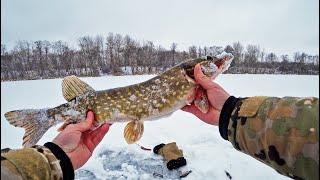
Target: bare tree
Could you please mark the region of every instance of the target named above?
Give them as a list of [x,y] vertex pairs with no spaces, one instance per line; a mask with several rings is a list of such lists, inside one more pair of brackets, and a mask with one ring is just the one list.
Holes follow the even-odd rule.
[[208,54],[208,47],[205,46],[203,49],[204,56],[207,56]]
[[233,43],[233,47],[232,45],[234,52],[233,51],[234,58],[234,62],[237,64],[241,63],[242,61],[243,63],[243,59],[242,57],[244,48],[241,44],[240,42],[237,42]]
[[286,55],[281,55],[280,58],[281,56],[281,61],[284,62],[288,63],[289,61],[289,57],[286,53]]
[[318,68],[319,70],[319,56],[317,55],[315,55],[315,58],[314,63]]
[[208,55],[213,56],[215,56],[223,52],[224,50],[225,49],[221,46],[210,46],[209,49]]
[[294,61],[294,62],[298,63],[302,63],[303,62],[302,53],[299,52],[295,52],[293,57]]
[[109,71],[114,72],[114,66],[116,65],[115,56],[115,46],[114,37],[113,33],[109,33],[106,40],[106,61],[107,67],[111,70]]
[[122,36],[120,34],[116,34],[114,38],[114,42],[115,58],[115,64],[118,68],[119,67],[124,64],[123,63],[123,62],[121,57],[123,41]]
[[6,51],[6,46],[3,44],[1,44],[1,56],[4,56],[7,50]]
[[245,62],[248,63],[253,64],[257,62],[258,60],[258,58],[260,54],[260,50],[259,46],[255,45],[249,45],[251,44],[247,45],[245,55]]
[[224,50],[224,51],[228,53],[232,53],[233,54],[234,53],[234,49],[229,45],[227,45]]
[[[145,72],[147,73],[151,73],[152,71],[152,62],[154,58],[154,55],[155,47],[152,41],[147,41],[144,45],[145,54],[145,58],[146,58],[144,66],[145,66]],[[174,55],[173,53],[173,57],[174,59]]]
[[265,60],[265,55],[266,53],[264,49],[260,52],[260,62],[264,62]]
[[171,66],[172,66],[177,63],[175,61],[175,56],[177,45],[177,43],[172,43],[170,47],[171,53],[172,53]]
[[99,35],[95,37],[94,44],[96,56],[97,65],[99,69],[99,74],[104,73],[108,72],[107,71],[107,70],[104,53],[104,41],[102,36],[100,35]]
[[196,46],[190,46],[189,49],[189,54],[190,58],[196,58],[197,56],[197,50]]
[[199,45],[198,50],[198,57],[201,57],[205,55],[204,51]]
[[277,59],[277,55],[276,57],[275,53],[272,53],[272,52],[266,55],[266,62],[271,63],[276,61]]

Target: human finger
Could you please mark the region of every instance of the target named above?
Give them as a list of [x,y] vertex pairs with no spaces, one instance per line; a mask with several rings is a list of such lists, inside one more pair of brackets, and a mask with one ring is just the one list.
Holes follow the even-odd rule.
[[202,72],[200,64],[197,64],[194,69],[194,76],[197,83],[200,84],[203,88],[207,90],[213,88],[215,85],[216,84],[212,82],[211,78],[207,76]]
[[201,119],[205,114],[198,109],[195,105],[188,105],[190,106],[186,106],[182,108],[182,110],[193,114],[199,118]]
[[93,123],[94,119],[94,113],[92,111],[88,111],[86,120],[81,122],[77,124],[73,124],[72,127],[72,129],[77,130],[83,132],[84,132],[90,129]]

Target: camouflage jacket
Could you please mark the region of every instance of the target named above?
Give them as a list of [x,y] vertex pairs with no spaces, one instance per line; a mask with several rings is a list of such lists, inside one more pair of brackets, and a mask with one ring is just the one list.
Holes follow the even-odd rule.
[[71,162],[65,153],[56,145],[52,143],[47,143],[43,146],[36,145],[30,148],[26,148],[15,150],[5,149],[1,150],[1,179],[19,180],[32,179],[51,180],[74,179],[74,171]]
[[219,121],[219,130],[221,135],[224,139],[229,140],[236,149],[247,154],[277,170],[279,173],[295,179],[303,179],[310,180],[319,179],[319,102],[318,98],[308,98],[286,97],[282,98],[272,97],[264,97],[236,98],[231,95],[225,103],[222,109]]

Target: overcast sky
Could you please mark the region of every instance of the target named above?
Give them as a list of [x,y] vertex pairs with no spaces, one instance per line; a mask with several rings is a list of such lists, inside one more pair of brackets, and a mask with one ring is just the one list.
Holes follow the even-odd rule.
[[313,54],[319,54],[319,0],[199,0],[161,0],[157,1],[147,0],[31,0],[1,0],[1,43],[10,48],[19,40],[47,40],[51,41],[62,40],[75,44],[78,38],[85,35],[106,35],[110,32],[130,35],[137,40],[151,40],[157,45],[161,45],[168,48],[172,42],[177,42],[179,50],[184,50],[191,45],[204,46],[217,45],[224,46],[239,41],[245,44],[256,44],[268,51],[272,51],[278,54],[286,53],[291,55],[294,51],[302,51]]

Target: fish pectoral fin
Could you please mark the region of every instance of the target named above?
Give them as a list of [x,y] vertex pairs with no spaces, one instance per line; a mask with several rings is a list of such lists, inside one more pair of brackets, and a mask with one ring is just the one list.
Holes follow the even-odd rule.
[[62,89],[63,97],[68,101],[70,101],[78,96],[90,91],[94,91],[94,89],[86,83],[77,77],[73,75],[72,76],[68,76],[63,79],[62,82]]
[[196,91],[196,93],[194,101],[194,105],[203,113],[207,113],[209,110],[209,101],[207,95],[205,91],[202,87],[199,86]]
[[132,144],[136,142],[141,138],[144,131],[144,126],[143,121],[130,121],[126,126],[124,130],[124,137],[126,141],[128,144]]

